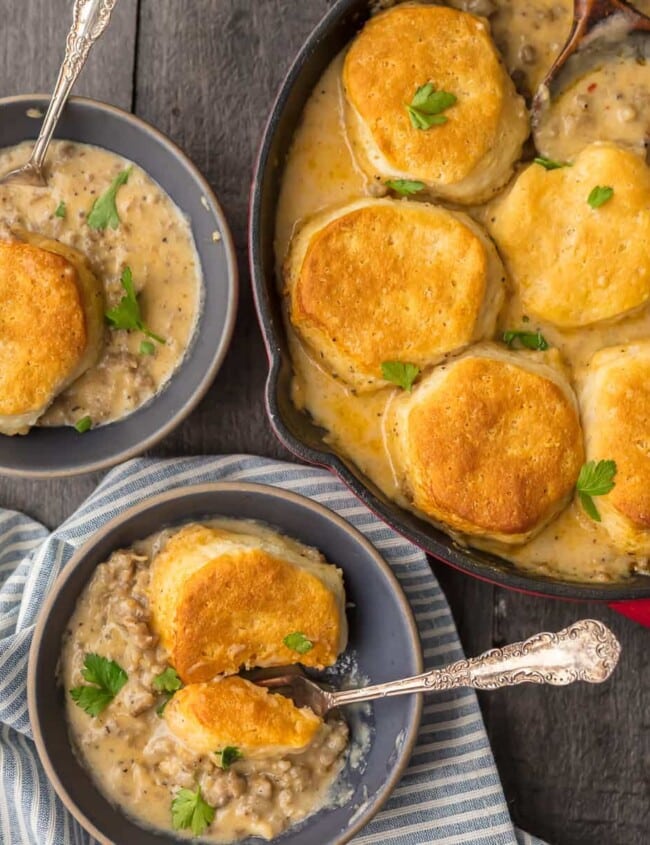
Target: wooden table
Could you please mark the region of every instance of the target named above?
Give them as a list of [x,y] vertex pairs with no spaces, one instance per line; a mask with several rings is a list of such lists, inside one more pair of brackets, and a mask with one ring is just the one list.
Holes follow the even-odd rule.
[[[292,459],[275,439],[264,414],[263,389],[267,366],[250,290],[246,250],[247,203],[252,167],[265,119],[284,72],[313,25],[332,4],[331,0],[120,0],[110,27],[86,68],[76,91],[130,109],[168,134],[189,154],[213,185],[229,218],[238,250],[242,292],[236,331],[230,352],[213,387],[196,412],[153,452],[159,456],[245,452]],[[557,690],[523,687],[482,696],[483,711],[512,815],[517,824],[557,845],[643,845],[650,841],[650,653],[648,632],[599,605],[582,606],[524,596],[475,581],[434,562],[433,567],[448,596],[467,652],[471,654],[544,630],[559,629],[579,617],[589,615],[609,623],[623,642],[623,656],[612,683],[595,687],[579,686]],[[51,90],[71,15],[71,0],[0,0],[0,96]],[[101,475],[90,475],[68,480],[35,482],[0,479],[0,505],[23,510],[53,527],[92,491]]]

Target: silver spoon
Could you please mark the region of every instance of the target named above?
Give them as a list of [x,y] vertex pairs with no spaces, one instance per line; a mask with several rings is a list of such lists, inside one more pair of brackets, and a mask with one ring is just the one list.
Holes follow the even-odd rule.
[[11,183],[42,187],[47,185],[43,170],[45,157],[56,127],[70,92],[76,81],[85,63],[91,48],[105,30],[117,0],[75,0],[72,25],[67,37],[65,54],[50,103],[30,158],[26,164],[10,172],[0,179],[0,184]]
[[622,649],[615,635],[602,622],[587,619],[578,622],[556,633],[540,633],[524,641],[488,651],[477,657],[459,661],[446,667],[404,679],[362,688],[337,691],[327,691],[293,668],[279,675],[254,680],[257,684],[274,689],[292,699],[300,707],[309,707],[318,715],[323,716],[332,709],[344,705],[404,694],[447,690],[463,687],[490,690],[526,683],[547,684],[561,686],[578,681],[601,683],[609,678],[617,664]]

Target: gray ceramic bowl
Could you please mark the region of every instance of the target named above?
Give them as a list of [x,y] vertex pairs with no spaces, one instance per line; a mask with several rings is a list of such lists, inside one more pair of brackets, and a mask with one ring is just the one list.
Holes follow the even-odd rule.
[[[72,428],[33,429],[27,436],[0,436],[0,472],[21,477],[51,477],[98,470],[127,459],[149,448],[166,435],[190,413],[208,389],[225,355],[233,331],[237,304],[237,269],[234,249],[226,219],[209,185],[181,150],[155,129],[136,117],[112,106],[82,98],[72,98],[62,116],[55,137],[104,147],[138,164],[166,191],[181,210],[190,218],[204,279],[204,305],[193,342],[183,362],[164,390],[150,403],[122,420],[80,435]],[[45,110],[49,99],[39,94],[0,99],[0,149],[36,137],[41,121],[28,115],[29,110]],[[216,245],[211,236],[216,229],[221,233],[221,241]]]
[[[30,651],[28,677],[29,714],[38,753],[57,794],[80,823],[104,845],[155,845],[176,840],[172,837],[147,831],[137,826],[101,796],[71,750],[64,721],[63,692],[57,684],[55,674],[63,633],[81,592],[97,566],[116,550],[167,526],[216,515],[261,520],[292,537],[316,547],[343,569],[347,598],[353,605],[347,610],[350,629],[349,648],[355,651],[361,672],[377,683],[422,671],[421,648],[412,613],[394,575],[370,543],[339,516],[304,497],[268,486],[239,483],[220,483],[174,490],[141,502],[101,528],[89,543],[79,549],[58,578],[41,612]],[[286,845],[341,845],[351,839],[378,811],[400,778],[415,742],[421,714],[421,696],[381,700],[373,706],[374,732],[364,771],[347,769],[344,774],[355,793],[344,806],[323,810],[275,840]]]

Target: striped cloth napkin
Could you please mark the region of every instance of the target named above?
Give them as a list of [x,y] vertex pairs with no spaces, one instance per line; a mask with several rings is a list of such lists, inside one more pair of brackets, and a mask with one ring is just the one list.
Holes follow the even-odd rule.
[[[11,845],[94,845],[95,841],[66,813],[44,775],[32,743],[26,697],[26,668],[33,626],[44,597],[72,553],[104,523],[143,497],[184,485],[224,480],[262,482],[303,494],[337,512],[367,536],[392,567],[415,611],[427,669],[464,657],[450,610],[423,553],[386,527],[332,475],[326,471],[247,456],[232,456],[156,461],[142,459],[131,461],[111,471],[94,493],[59,529],[49,534],[45,528],[21,513],[0,509],[0,844]],[[471,691],[443,692],[425,702],[422,726],[409,769],[385,807],[354,841],[355,845],[462,845],[543,845],[542,841],[516,829],[511,822],[475,694]]]

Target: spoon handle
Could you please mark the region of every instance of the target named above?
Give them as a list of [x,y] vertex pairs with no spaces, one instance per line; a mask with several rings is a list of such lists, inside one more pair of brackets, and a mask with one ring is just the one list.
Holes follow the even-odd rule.
[[597,683],[607,680],[616,666],[620,653],[620,645],[614,634],[599,621],[586,619],[578,622],[556,633],[539,633],[525,641],[490,650],[477,657],[461,660],[446,667],[401,680],[354,690],[346,690],[332,694],[336,706],[383,697],[421,692],[449,690],[464,686],[489,690],[526,683],[565,685],[578,681]]
[[74,0],[73,22],[67,37],[65,54],[49,106],[31,156],[29,164],[40,172],[55,128],[68,97],[85,63],[91,48],[105,30],[117,0]]

